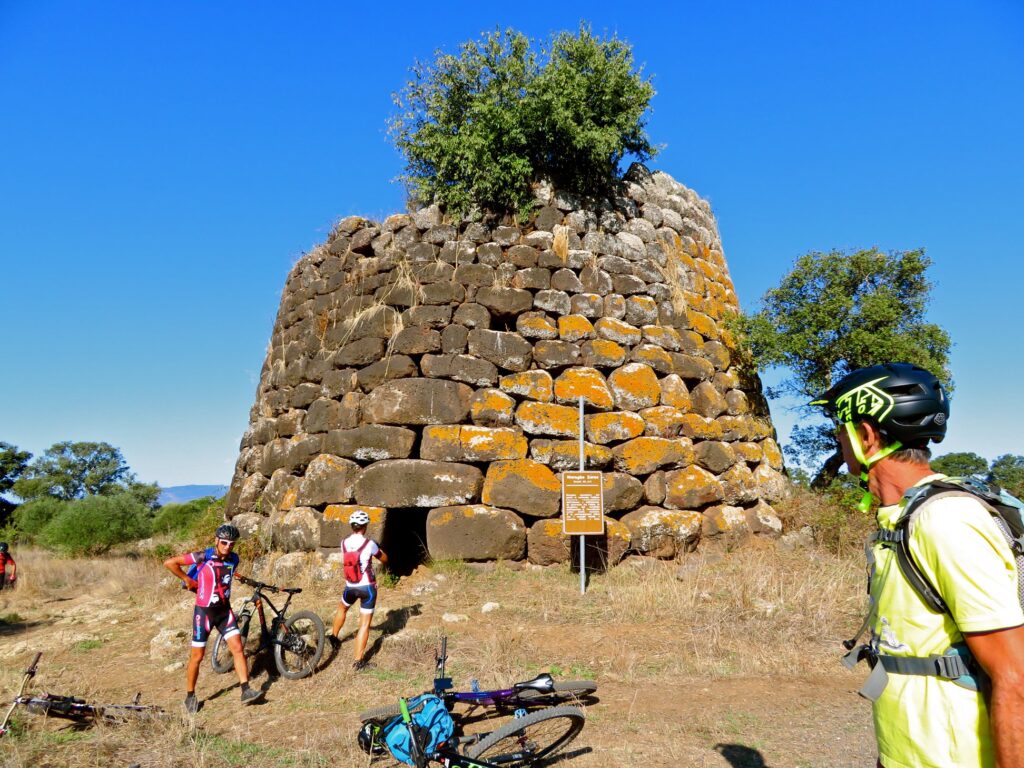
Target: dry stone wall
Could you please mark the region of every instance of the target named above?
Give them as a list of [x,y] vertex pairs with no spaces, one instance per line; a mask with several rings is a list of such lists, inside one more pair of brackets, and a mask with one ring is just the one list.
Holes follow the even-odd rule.
[[262,531],[278,550],[322,553],[338,546],[351,511],[368,511],[375,536],[396,541],[405,530],[422,532],[432,558],[529,560],[540,564],[569,560],[571,550],[559,527],[560,472],[578,465],[578,401],[584,400],[587,469],[603,469],[608,533],[600,547],[612,563],[628,550],[668,558],[724,533],[777,535],[782,528],[771,506],[785,495],[781,456],[754,371],[740,371],[723,319],[738,306],[709,204],[668,176],[634,165],[619,197],[593,209],[564,194],[541,188],[536,212],[526,227],[447,221],[436,206],[374,222],[357,216],[344,219],[324,244],[302,258],[289,275],[229,494],[227,514],[248,532]]

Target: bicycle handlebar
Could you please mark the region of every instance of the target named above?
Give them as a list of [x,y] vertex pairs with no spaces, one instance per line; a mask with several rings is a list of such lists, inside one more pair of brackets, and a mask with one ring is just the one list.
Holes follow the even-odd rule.
[[235,577],[241,583],[254,587],[257,590],[263,590],[278,593],[282,592],[290,594],[297,594],[301,592],[302,588],[284,588],[261,582],[252,578],[239,575]]

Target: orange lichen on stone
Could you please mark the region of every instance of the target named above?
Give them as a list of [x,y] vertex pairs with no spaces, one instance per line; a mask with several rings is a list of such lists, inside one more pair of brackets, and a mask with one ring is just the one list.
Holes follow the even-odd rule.
[[585,402],[598,409],[605,410],[613,408],[613,398],[603,375],[594,368],[578,367],[566,369],[554,382],[554,394],[557,402],[567,404],[577,404],[581,397]]
[[[556,470],[568,469],[573,471],[578,469],[579,449],[579,440],[557,440],[535,439],[530,442],[531,457],[535,460],[551,467]],[[612,461],[612,452],[610,448],[584,441],[584,448],[585,468],[595,469],[607,466]]]
[[626,358],[626,350],[619,344],[613,341],[605,339],[597,339],[586,342],[582,347],[582,357],[585,364],[597,367],[617,367],[623,364]]
[[594,339],[596,335],[594,327],[590,320],[582,315],[565,315],[558,318],[558,327],[559,335],[562,340],[573,342],[589,339]]
[[662,467],[675,467],[684,466],[692,462],[693,456],[692,444],[687,438],[671,439],[655,437],[638,437],[613,449],[613,459],[616,470],[634,475],[648,474]]
[[644,363],[659,371],[668,372],[673,369],[673,360],[669,353],[664,349],[658,346],[647,344],[635,348],[632,354],[632,359],[636,362]]
[[616,407],[622,410],[639,411],[640,409],[657,405],[661,396],[661,388],[654,370],[650,366],[640,363],[630,363],[612,372],[608,379]]
[[774,439],[770,438],[766,438],[760,444],[764,458],[772,469],[781,470],[783,466],[783,457],[782,453]]
[[661,379],[661,404],[675,408],[684,413],[690,412],[692,405],[688,389],[680,376],[673,374]]
[[530,434],[579,437],[578,413],[576,408],[546,403],[530,402],[522,402],[516,412],[516,423],[526,432]]
[[710,340],[719,338],[719,333],[717,325],[713,319],[704,313],[691,310],[687,310],[686,314],[690,327],[699,333],[705,338]]
[[493,424],[512,424],[515,406],[515,400],[499,390],[493,389],[477,390],[473,397],[470,408],[471,419],[476,423],[488,425]]
[[642,417],[635,413],[624,411],[616,411],[607,413],[595,414],[585,417],[585,427],[587,438],[596,443],[604,445],[613,442],[635,438],[643,434],[645,427],[645,423]]
[[521,430],[512,428],[491,428],[479,426],[445,426],[425,426],[420,452],[421,458],[436,461],[494,461],[526,458],[528,443]]
[[680,351],[682,344],[679,332],[675,329],[670,327],[655,325],[646,325],[641,328],[644,339],[651,343],[668,350],[673,351]]
[[600,338],[631,346],[639,343],[643,337],[640,329],[623,321],[612,318],[601,318],[593,325]]
[[517,329],[521,335],[531,338],[556,338],[558,335],[558,330],[552,321],[543,315],[533,315],[531,316],[520,317],[517,321]]
[[278,506],[278,510],[283,512],[293,509],[296,505],[298,489],[294,487],[285,491]]
[[721,500],[724,496],[724,490],[722,484],[709,471],[697,466],[690,466],[684,469],[666,473],[666,497],[664,503],[665,507],[680,509],[697,509],[711,503]]
[[671,406],[663,405],[641,410],[640,415],[645,423],[644,435],[671,438],[680,435],[683,421],[683,412]]
[[721,426],[715,421],[694,413],[683,414],[681,426],[681,430],[682,434],[693,439],[702,439],[721,440],[723,436],[723,431]]
[[545,535],[553,537],[558,536],[562,533],[562,524],[560,521],[552,520],[547,520],[543,522],[543,530]]
[[323,512],[324,519],[330,521],[339,521],[347,523],[352,514],[358,511],[362,511],[366,513],[370,519],[370,525],[378,523],[383,519],[386,509],[381,507],[361,505],[349,505],[338,504],[336,505],[328,505]]
[[733,448],[737,456],[744,462],[755,464],[759,463],[763,457],[763,451],[759,444],[754,442],[737,442],[733,444]]
[[553,380],[550,374],[545,371],[533,370],[500,377],[499,388],[504,392],[521,396],[540,402],[549,403],[553,398]]

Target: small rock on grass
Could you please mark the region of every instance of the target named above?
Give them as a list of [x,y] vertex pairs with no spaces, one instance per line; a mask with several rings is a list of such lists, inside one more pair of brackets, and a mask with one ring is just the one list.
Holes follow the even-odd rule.
[[172,673],[180,670],[185,667],[185,663],[181,661],[178,661],[164,666],[163,671],[168,673]]
[[467,622],[469,620],[468,616],[463,614],[445,613],[442,617],[442,621],[449,623]]
[[489,613],[499,608],[500,608],[500,604],[496,602],[487,602],[482,606],[481,611],[483,613]]

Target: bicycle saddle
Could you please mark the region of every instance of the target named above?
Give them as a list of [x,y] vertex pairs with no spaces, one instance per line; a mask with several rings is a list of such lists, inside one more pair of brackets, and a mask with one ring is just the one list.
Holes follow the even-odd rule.
[[297,594],[303,591],[301,588],[280,588],[279,592],[280,591],[290,594]]
[[513,687],[517,690],[535,690],[542,693],[551,693],[554,689],[554,681],[551,675],[547,673],[543,673],[528,681],[519,682],[515,683]]

